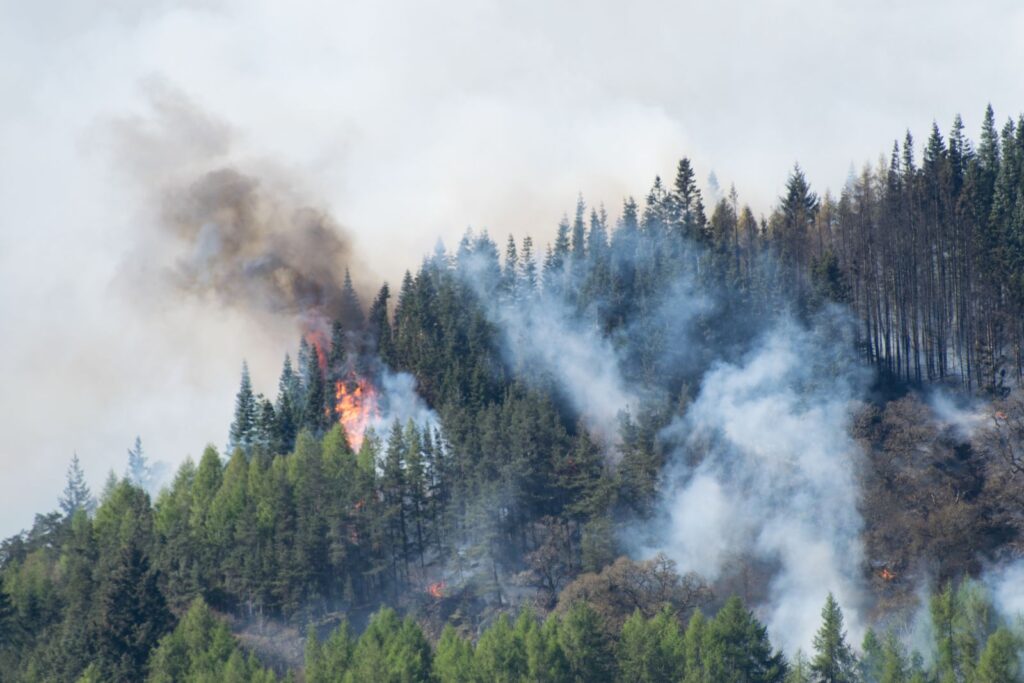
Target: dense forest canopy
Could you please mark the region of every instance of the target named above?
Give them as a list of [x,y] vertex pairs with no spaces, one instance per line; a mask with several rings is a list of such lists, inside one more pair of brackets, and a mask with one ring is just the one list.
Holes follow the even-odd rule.
[[[485,232],[468,232],[453,251],[440,246],[398,284],[362,303],[347,273],[323,288],[317,283],[340,268],[332,262],[313,274],[288,267],[289,282],[309,284],[279,307],[303,325],[297,355],[285,357],[275,398],[256,394],[244,363],[226,447],[186,461],[160,490],[139,439],[129,451],[128,468],[94,497],[75,457],[58,508],[0,546],[0,670],[5,680],[607,681],[1020,681],[1024,634],[1018,617],[1022,515],[1024,280],[1024,116],[999,128],[989,107],[978,144],[969,141],[958,116],[945,136],[935,125],[918,155],[909,132],[887,160],[850,178],[838,197],[817,194],[797,166],[771,214],[757,218],[735,192],[701,191],[695,168],[683,158],[669,184],[658,178],[642,201],[626,199],[617,217],[580,199],[543,248],[530,237],[497,243]],[[218,216],[238,178],[220,177],[221,191],[202,195]],[[294,238],[312,249],[330,226],[304,224]],[[230,293],[246,268],[218,271]]]

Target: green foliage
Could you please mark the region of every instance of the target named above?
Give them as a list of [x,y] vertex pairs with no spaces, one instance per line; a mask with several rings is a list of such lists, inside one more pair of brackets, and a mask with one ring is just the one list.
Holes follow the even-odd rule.
[[1011,632],[1004,627],[999,627],[988,639],[979,661],[976,675],[974,679],[977,683],[1014,683],[1021,680],[1020,653],[1020,644]]
[[618,646],[618,680],[640,683],[651,683],[682,680],[685,670],[685,645],[679,624],[674,615],[666,608],[652,618],[646,620],[638,609],[624,624]]
[[559,629],[559,643],[568,663],[571,680],[581,683],[597,683],[614,680],[615,671],[614,653],[596,613],[587,603],[581,602],[572,607],[561,622]]
[[700,660],[706,679],[725,682],[766,682],[782,681],[787,671],[781,653],[773,653],[766,629],[743,605],[738,597],[731,597],[705,629],[701,651]]
[[373,616],[367,628],[357,641],[353,654],[348,676],[351,681],[380,681],[384,683],[400,683],[429,680],[432,669],[432,651],[418,625],[410,618],[400,619],[392,609],[384,608]]
[[811,672],[814,680],[823,683],[852,683],[856,680],[854,653],[846,641],[846,634],[844,630],[842,610],[830,592],[822,610],[822,625],[814,638],[815,655],[811,663]]
[[457,633],[452,625],[447,625],[443,631],[436,647],[433,663],[433,673],[436,679],[442,683],[472,683],[476,680],[475,675],[474,655],[472,645]]
[[198,598],[192,604],[175,629],[160,640],[149,661],[147,681],[151,683],[203,683],[217,681],[277,681],[273,672],[262,668],[255,659],[246,657],[239,648],[225,623],[217,618],[202,599]]

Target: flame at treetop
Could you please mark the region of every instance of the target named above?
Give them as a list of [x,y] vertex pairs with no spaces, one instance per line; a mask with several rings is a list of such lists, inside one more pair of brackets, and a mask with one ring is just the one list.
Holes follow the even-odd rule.
[[321,373],[325,372],[327,367],[327,349],[329,345],[326,332],[319,328],[310,326],[304,333],[303,336],[306,342],[315,352]]
[[371,419],[377,415],[377,394],[373,387],[365,378],[357,377],[351,379],[335,382],[335,413],[339,422],[345,430],[352,449],[357,450],[361,447],[365,431]]

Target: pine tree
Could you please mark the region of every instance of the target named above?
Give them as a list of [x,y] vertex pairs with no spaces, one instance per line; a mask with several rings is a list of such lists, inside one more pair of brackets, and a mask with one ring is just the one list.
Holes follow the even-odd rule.
[[989,638],[979,660],[977,672],[975,679],[976,683],[1016,683],[1022,680],[1019,656],[1019,644],[1011,631],[1004,627],[1000,627]]
[[684,636],[685,670],[684,683],[704,683],[709,680],[706,674],[705,647],[706,635],[708,628],[708,622],[699,607],[690,618]]
[[614,680],[614,657],[606,636],[600,625],[598,615],[586,602],[580,602],[571,607],[561,624],[559,631],[559,641],[568,663],[574,681],[596,683]]
[[159,639],[171,624],[172,618],[159,588],[157,573],[150,568],[148,558],[133,542],[121,548],[116,562],[106,575],[98,596],[97,631],[97,647],[106,676],[106,680],[132,683],[143,678],[146,660]]
[[763,683],[775,682],[781,683],[786,673],[785,665],[781,653],[773,653],[766,629],[743,605],[741,600],[735,596],[730,598],[708,626],[702,654],[705,671],[713,681]]
[[377,352],[385,362],[393,363],[393,357],[392,332],[388,316],[388,300],[390,296],[388,285],[384,283],[379,291],[370,309],[368,318],[369,332],[376,344]]
[[81,511],[91,514],[96,506],[96,502],[92,495],[86,482],[84,472],[81,467],[77,453],[74,453],[68,468],[66,478],[67,482],[59,501],[59,506],[66,519],[70,520],[76,512]]
[[677,224],[677,229],[682,237],[692,240],[699,241],[705,237],[704,230],[706,222],[701,193],[697,185],[694,172],[690,160],[684,157],[678,163],[673,192],[670,197],[672,216],[669,218]]
[[852,650],[846,641],[842,612],[833,595],[829,593],[822,611],[822,625],[813,640],[815,655],[811,663],[811,671],[815,681],[819,683],[852,683],[856,680],[855,667],[855,660]]
[[275,453],[285,453],[292,450],[298,430],[301,389],[300,377],[294,372],[290,356],[286,354],[278,384],[278,392],[275,410]]
[[869,628],[865,634],[861,647],[862,654],[858,666],[861,679],[867,683],[877,683],[881,675],[884,664],[884,655],[883,646],[873,629]]
[[342,378],[342,373],[344,372],[348,353],[345,329],[341,322],[337,320],[332,323],[330,351],[327,360],[327,369],[331,383]]
[[125,476],[131,483],[148,492],[150,491],[154,484],[152,470],[144,454],[141,443],[141,438],[137,436],[132,448],[128,450],[128,463]]
[[244,452],[248,453],[252,445],[254,439],[257,417],[257,406],[251,383],[247,362],[243,362],[240,387],[236,397],[234,418],[230,428],[229,439],[229,449],[241,448]]
[[301,428],[308,430],[316,436],[322,436],[331,420],[330,408],[324,374],[320,366],[317,353],[310,353],[308,357],[305,372],[305,379],[306,383],[302,413]]
[[[802,269],[802,265],[808,262],[807,245],[811,242],[810,237],[811,231],[819,205],[818,196],[811,191],[809,183],[799,165],[795,165],[786,185],[786,193],[781,199],[779,228],[776,237],[780,251],[798,274]],[[793,291],[799,291],[798,287],[794,284]]]
[[527,296],[531,295],[536,292],[539,283],[538,276],[536,259],[534,254],[533,239],[529,236],[523,237],[522,248],[522,252],[520,260],[520,274],[519,279]]
[[361,330],[365,323],[363,315],[362,307],[353,285],[349,270],[346,267],[340,303],[339,319],[346,328],[350,330]]
[[510,234],[506,242],[505,257],[502,271],[501,286],[502,291],[509,300],[514,300],[518,297],[520,270],[520,265],[518,251],[514,237]]
[[481,634],[476,646],[474,658],[474,670],[478,680],[494,681],[496,683],[512,683],[520,680],[527,672],[527,661],[525,645],[512,628],[508,615],[503,613]]
[[472,647],[467,641],[458,634],[451,624],[447,624],[442,632],[436,648],[433,663],[433,672],[436,678],[442,683],[473,683],[477,680],[474,668],[474,655]]
[[640,683],[657,683],[661,681],[679,681],[683,679],[685,668],[685,645],[676,617],[666,608],[648,621],[638,609],[626,622],[622,628],[618,649],[618,680]]
[[[789,665],[789,669],[784,680],[787,683],[811,683],[812,679],[811,677],[810,664],[807,659],[802,650],[798,649]],[[867,683],[871,679],[865,679]]]
[[5,591],[2,580],[0,583],[0,650],[6,647],[18,645],[20,641],[19,625],[17,618],[17,613],[9,594]]
[[881,683],[906,683],[908,676],[907,666],[902,646],[894,633],[890,632],[887,636],[883,648],[883,655],[881,672],[877,680]]

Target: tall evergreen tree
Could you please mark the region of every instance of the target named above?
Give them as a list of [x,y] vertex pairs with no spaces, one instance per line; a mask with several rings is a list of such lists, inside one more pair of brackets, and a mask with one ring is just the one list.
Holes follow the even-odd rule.
[[96,503],[85,480],[85,476],[76,452],[74,453],[68,468],[66,478],[66,485],[59,500],[59,506],[66,519],[70,520],[76,512],[81,511],[90,513],[95,509]]
[[257,420],[257,405],[253,391],[247,362],[243,362],[239,391],[236,396],[234,418],[230,428],[229,437],[229,448],[233,450],[238,447],[248,454],[254,439]]
[[346,328],[352,330],[361,330],[364,326],[365,322],[361,303],[353,285],[349,270],[346,267],[340,305],[339,319]]
[[128,450],[128,462],[125,476],[130,482],[146,491],[150,491],[154,485],[153,476],[153,472],[143,451],[141,442],[141,438],[137,436],[132,448]]
[[821,613],[823,622],[813,641],[815,653],[811,663],[811,671],[815,681],[819,683],[852,683],[856,682],[855,658],[852,650],[846,641],[842,612],[833,595],[829,593]]
[[97,627],[97,647],[106,681],[133,683],[144,678],[145,664],[151,651],[170,625],[172,618],[159,587],[157,573],[150,568],[148,558],[133,542],[121,547],[118,558],[101,585],[98,598]]

